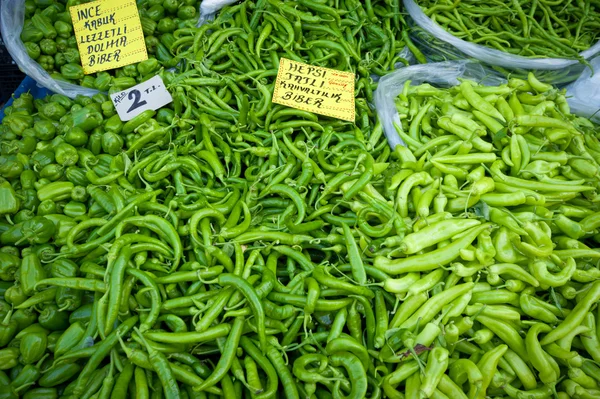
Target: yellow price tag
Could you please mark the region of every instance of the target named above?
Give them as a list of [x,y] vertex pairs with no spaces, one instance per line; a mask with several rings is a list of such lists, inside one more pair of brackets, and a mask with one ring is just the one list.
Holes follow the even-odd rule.
[[100,0],[75,6],[69,8],[83,68],[85,74],[117,68],[146,60],[148,57],[137,6],[135,0]]
[[331,117],[353,122],[355,121],[355,101],[354,92],[355,74],[336,70],[309,65],[284,58],[281,58],[272,101],[275,103]]

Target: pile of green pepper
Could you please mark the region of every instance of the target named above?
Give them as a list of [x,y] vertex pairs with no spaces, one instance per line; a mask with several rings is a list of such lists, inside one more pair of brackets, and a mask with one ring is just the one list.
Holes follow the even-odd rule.
[[415,0],[429,18],[454,36],[469,42],[482,45],[508,53],[527,57],[580,59],[579,54],[596,44],[599,40],[598,3],[593,1],[580,1],[570,2],[537,0],[531,1],[512,0],[501,2],[495,1],[485,2],[474,0],[450,1]]
[[[592,398],[600,395],[600,338],[597,324],[600,271],[597,266],[600,219],[597,196],[600,150],[599,127],[570,113],[563,93],[531,77],[490,88],[469,80],[449,89],[407,83],[397,102],[401,123],[397,130],[407,146],[391,150],[369,102],[374,85],[369,74],[387,74],[397,60],[389,52],[401,36],[397,2],[286,2],[258,0],[226,7],[212,24],[183,32],[172,52],[178,69],[161,73],[175,101],[158,111],[146,111],[124,124],[105,94],[71,99],[57,94],[37,100],[27,93],[16,99],[0,125],[0,293],[0,398],[105,398],[134,396],[160,398],[276,398],[486,398]],[[271,104],[270,98],[280,56],[357,73],[356,124]],[[347,49],[358,52],[360,63]]]
[[162,67],[171,67],[172,55],[169,50],[172,43],[176,41],[175,32],[194,27],[198,20],[199,0],[149,0],[137,1],[140,19],[149,57],[146,61],[116,69],[88,75],[84,75],[69,8],[72,6],[86,3],[93,0],[26,0],[24,4],[25,12],[25,22],[20,36],[28,55],[50,74],[52,78],[107,92],[111,88],[117,91],[130,87],[152,76]]

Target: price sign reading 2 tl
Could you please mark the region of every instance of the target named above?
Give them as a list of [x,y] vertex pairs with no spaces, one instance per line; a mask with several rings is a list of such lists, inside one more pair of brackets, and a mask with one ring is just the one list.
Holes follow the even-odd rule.
[[87,74],[120,67],[146,60],[148,57],[136,2],[132,0],[101,0],[75,6],[69,8],[84,71]]
[[111,98],[121,120],[126,121],[130,120],[144,111],[149,109],[156,110],[173,101],[172,97],[166,88],[160,76],[154,76],[154,77],[129,89],[117,93],[111,94]]

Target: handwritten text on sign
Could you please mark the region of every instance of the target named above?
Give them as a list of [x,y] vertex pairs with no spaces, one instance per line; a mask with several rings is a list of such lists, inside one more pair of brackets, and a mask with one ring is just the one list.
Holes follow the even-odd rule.
[[331,117],[354,122],[355,118],[355,103],[354,90],[355,74],[314,66],[290,60],[285,58],[281,58],[272,101],[275,103]]
[[136,3],[132,0],[101,0],[70,7],[71,16],[81,58],[83,69],[86,74],[112,69],[143,61],[148,58],[142,29]]
[[171,95],[167,90],[161,77],[157,75],[150,79],[123,91],[111,94],[111,98],[119,116],[122,121],[127,121],[132,119],[136,116],[149,109],[156,110],[172,102],[173,100]]

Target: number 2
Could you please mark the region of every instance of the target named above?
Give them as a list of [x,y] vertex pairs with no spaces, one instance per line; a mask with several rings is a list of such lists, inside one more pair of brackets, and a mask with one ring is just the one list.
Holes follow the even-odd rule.
[[147,101],[144,100],[140,101],[141,95],[140,91],[136,89],[133,90],[128,93],[128,100],[133,100],[133,104],[131,106],[128,110],[127,113],[131,112],[136,109],[142,106],[147,104]]

